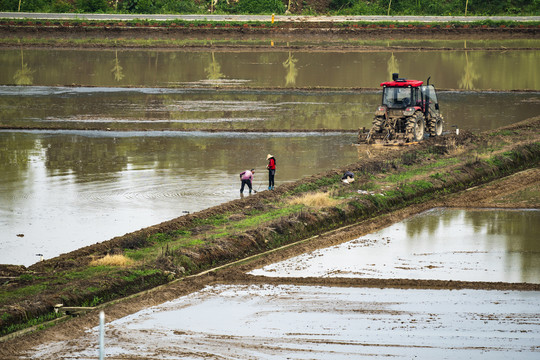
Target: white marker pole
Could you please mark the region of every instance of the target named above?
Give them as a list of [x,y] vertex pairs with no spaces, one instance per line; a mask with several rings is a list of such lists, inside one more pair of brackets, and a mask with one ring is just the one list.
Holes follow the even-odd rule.
[[103,360],[104,358],[104,328],[105,316],[103,311],[101,311],[99,315],[99,322],[100,320],[99,327],[99,360]]

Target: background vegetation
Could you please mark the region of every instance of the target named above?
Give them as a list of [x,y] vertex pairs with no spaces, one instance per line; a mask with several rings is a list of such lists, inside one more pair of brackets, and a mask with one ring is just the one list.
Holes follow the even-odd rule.
[[289,12],[299,14],[375,15],[464,15],[466,10],[468,15],[539,15],[540,0],[362,0],[0,0],[0,11],[45,12],[100,13],[117,13],[151,14],[155,13],[166,14],[205,14],[209,13],[234,14],[283,14]]

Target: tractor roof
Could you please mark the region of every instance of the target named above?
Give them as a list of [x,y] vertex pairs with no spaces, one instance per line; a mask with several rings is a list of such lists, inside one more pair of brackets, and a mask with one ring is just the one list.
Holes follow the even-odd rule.
[[414,80],[398,79],[398,80],[386,82],[381,83],[380,86],[393,87],[418,87],[422,85],[424,81]]

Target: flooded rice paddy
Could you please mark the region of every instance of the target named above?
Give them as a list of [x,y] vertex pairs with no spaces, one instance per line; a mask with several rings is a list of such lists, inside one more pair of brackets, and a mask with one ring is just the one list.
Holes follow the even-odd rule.
[[[70,129],[153,130],[271,131],[320,130],[355,131],[363,127],[370,128],[374,113],[381,100],[380,92],[372,91],[365,92],[337,91],[312,92],[285,90],[224,90],[145,88],[83,88],[32,86],[28,87],[0,86],[0,125],[25,128]],[[453,131],[453,126],[466,130],[483,131],[508,125],[540,114],[540,97],[538,93],[499,93],[455,92],[439,92],[441,109],[446,121],[446,130]]]
[[330,51],[268,49],[255,51],[251,50],[193,51],[187,50],[149,50],[5,49],[0,56],[3,70],[0,74],[0,85],[20,85],[53,86],[71,85],[101,87],[127,86],[136,87],[190,87],[229,86],[242,87],[373,88],[391,78],[391,73],[396,72],[410,79],[426,80],[429,75],[437,88],[471,90],[540,90],[540,75],[537,70],[538,51],[534,49],[522,49],[513,47],[497,51],[481,49],[468,50],[466,40],[461,49],[420,51],[416,50],[374,51]]
[[[151,359],[342,359],[384,358],[491,359],[535,359],[539,353],[538,340],[540,333],[539,292],[464,290],[438,290],[323,287],[284,285],[279,286],[215,285],[194,293],[106,324],[105,341],[106,357],[128,359],[140,358]],[[28,354],[28,358],[37,359],[67,358],[74,359],[92,359],[98,354],[98,328],[93,328],[83,336],[73,340],[48,343]]]
[[0,168],[0,235],[1,240],[0,262],[29,265],[39,260],[36,254],[42,254],[48,258],[177,217],[189,213],[240,198],[238,174],[247,169],[256,168],[254,189],[262,191],[267,188],[266,154],[275,154],[279,165],[276,177],[276,185],[292,181],[324,170],[354,162],[357,158],[357,150],[352,144],[355,136],[339,134],[280,134],[190,133],[168,132],[153,133],[139,132],[99,132],[67,131],[29,132],[0,132]]
[[504,210],[500,209],[480,210],[434,209],[376,232],[339,245],[305,254],[252,271],[250,274],[277,277],[334,277],[397,278],[433,280],[540,283],[540,242],[538,238],[540,222],[540,210]]

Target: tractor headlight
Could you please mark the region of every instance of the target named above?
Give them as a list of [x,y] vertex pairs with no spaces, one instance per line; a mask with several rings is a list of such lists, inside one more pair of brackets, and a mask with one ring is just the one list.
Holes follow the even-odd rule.
[[385,115],[386,111],[386,107],[384,106],[379,106],[376,111],[375,115],[377,116],[381,116]]
[[404,110],[403,114],[406,116],[410,116],[414,114],[415,110],[415,108],[413,107],[408,107]]

